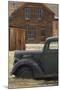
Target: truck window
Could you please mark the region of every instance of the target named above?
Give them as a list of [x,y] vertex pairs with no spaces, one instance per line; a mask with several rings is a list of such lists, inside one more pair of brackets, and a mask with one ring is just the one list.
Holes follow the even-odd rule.
[[58,49],[58,41],[52,41],[54,42],[50,42],[49,47],[49,49]]

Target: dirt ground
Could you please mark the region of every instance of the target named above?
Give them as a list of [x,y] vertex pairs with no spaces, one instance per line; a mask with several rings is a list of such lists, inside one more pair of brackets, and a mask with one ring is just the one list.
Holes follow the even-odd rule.
[[49,86],[57,86],[58,85],[58,81],[56,80],[48,80],[50,81],[44,80],[40,80],[26,79],[22,79],[18,78],[20,79],[15,78],[15,76],[11,76],[11,74],[10,74],[13,66],[14,56],[14,50],[13,52],[9,52],[9,61],[8,65],[9,63],[8,68],[8,76],[9,74],[8,79],[8,88],[10,89],[14,88],[13,89],[19,88],[32,87],[42,87],[46,86],[44,87]]

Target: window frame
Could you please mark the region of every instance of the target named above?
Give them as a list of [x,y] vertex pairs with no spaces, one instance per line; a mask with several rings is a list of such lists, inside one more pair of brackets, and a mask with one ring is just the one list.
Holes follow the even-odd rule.
[[25,7],[24,10],[24,17],[27,21],[28,20],[31,18],[31,8],[27,7]]
[[43,9],[41,8],[36,8],[36,18],[37,16],[38,20],[41,20],[43,15]]
[[36,35],[36,31],[33,25],[27,25],[27,27],[26,36],[27,40],[31,41],[35,40]]

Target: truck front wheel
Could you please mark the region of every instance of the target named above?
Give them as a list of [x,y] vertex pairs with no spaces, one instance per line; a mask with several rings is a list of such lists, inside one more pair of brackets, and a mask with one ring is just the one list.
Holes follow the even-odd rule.
[[16,72],[15,76],[19,78],[25,78],[26,79],[33,78],[33,73],[31,68],[26,66],[21,66],[23,67],[19,67]]

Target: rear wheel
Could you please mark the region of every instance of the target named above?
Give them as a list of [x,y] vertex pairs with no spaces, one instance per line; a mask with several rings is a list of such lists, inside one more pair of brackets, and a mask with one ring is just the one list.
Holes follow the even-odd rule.
[[27,78],[33,78],[33,73],[31,68],[26,66],[23,66],[19,68],[18,69],[16,72],[16,77],[20,78],[18,77],[23,78],[29,79]]

